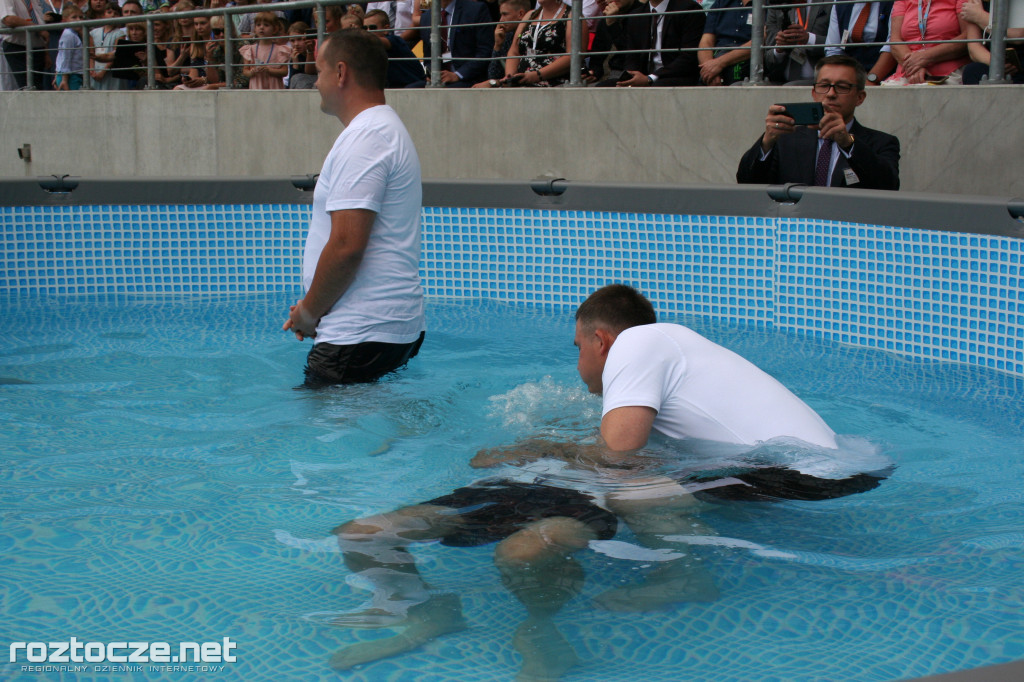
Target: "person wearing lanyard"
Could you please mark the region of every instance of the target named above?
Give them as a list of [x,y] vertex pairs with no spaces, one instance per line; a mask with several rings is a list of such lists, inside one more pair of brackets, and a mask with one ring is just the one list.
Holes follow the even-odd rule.
[[[43,33],[17,32],[4,36],[2,46],[5,59],[19,89],[26,88],[29,83],[28,73],[32,73],[31,82],[36,89],[43,88],[42,70],[45,41]],[[0,23],[6,28],[18,28],[43,24],[42,19],[45,9],[41,0],[0,0]],[[32,35],[33,47],[30,64],[26,43],[26,35]]]
[[893,2],[892,1],[858,2],[852,4],[837,4],[832,8],[827,39],[826,56],[846,54],[858,60],[868,72],[867,79],[868,85],[878,85],[896,69],[896,61],[892,56],[890,46],[886,44],[889,40],[889,23]]
[[525,86],[548,87],[562,84],[568,78],[571,60],[568,52],[573,39],[572,26],[568,21],[569,9],[561,0],[541,0],[536,9],[526,16],[524,22],[519,24],[505,61],[505,78],[488,81],[489,87],[514,87]]
[[900,143],[894,135],[865,127],[854,118],[855,109],[865,100],[866,71],[858,61],[846,55],[824,57],[818,63],[815,82],[812,88],[812,99],[822,104],[824,113],[817,126],[796,125],[783,104],[774,104],[769,107],[764,132],[741,159],[736,175],[738,183],[755,184],[774,184],[795,183],[815,186],[899,190],[899,171]]
[[959,84],[962,67],[970,62],[965,42],[938,42],[967,39],[967,22],[958,15],[967,0],[896,0],[893,7],[890,30],[892,54],[899,65],[896,71],[885,83],[894,85],[936,83]]
[[766,46],[764,61],[766,76],[774,83],[808,84],[812,82],[816,62],[826,55],[823,47],[817,47],[824,44],[828,31],[831,3],[824,0],[809,0],[803,7],[787,8],[769,8],[765,14]]

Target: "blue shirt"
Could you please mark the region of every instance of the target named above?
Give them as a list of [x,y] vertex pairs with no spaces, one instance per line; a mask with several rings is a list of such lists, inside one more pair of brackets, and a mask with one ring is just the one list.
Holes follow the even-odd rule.
[[715,0],[711,10],[727,8],[744,8],[740,10],[722,11],[709,11],[705,24],[704,33],[716,35],[715,48],[731,48],[739,46],[750,41],[752,37],[752,9],[750,5],[744,6],[742,0]]

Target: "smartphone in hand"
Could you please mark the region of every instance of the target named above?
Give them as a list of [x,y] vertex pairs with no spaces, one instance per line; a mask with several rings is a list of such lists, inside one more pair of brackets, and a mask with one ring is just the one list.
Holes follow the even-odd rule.
[[785,114],[793,118],[795,125],[812,126],[818,125],[824,114],[823,105],[819,102],[803,102],[799,103],[781,103],[777,105],[785,108]]

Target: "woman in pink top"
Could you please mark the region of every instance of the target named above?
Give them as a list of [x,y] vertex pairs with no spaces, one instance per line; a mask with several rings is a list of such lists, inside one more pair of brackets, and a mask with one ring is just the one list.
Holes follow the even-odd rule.
[[284,89],[283,79],[286,74],[291,55],[289,46],[279,43],[280,21],[273,12],[259,12],[254,19],[254,42],[239,49],[244,62],[243,74],[249,77],[249,89]]
[[[892,9],[890,35],[892,41],[926,41],[966,39],[966,23],[958,16],[966,0],[896,0]],[[942,82],[959,83],[960,69],[970,61],[965,43],[920,43],[907,45],[891,45],[891,52],[899,64],[897,71],[885,82],[895,84],[919,84],[927,82]]]

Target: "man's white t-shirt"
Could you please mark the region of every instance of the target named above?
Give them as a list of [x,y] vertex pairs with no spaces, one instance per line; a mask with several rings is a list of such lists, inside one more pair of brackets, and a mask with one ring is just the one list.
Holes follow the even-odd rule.
[[629,328],[619,334],[609,352],[603,372],[603,415],[619,407],[646,406],[658,411],[652,428],[668,437],[680,439],[693,438],[736,444],[750,445],[780,437],[796,438],[818,446],[837,448],[835,435],[820,416],[779,382],[742,357],[681,325],[659,323]]
[[306,291],[310,287],[320,255],[331,233],[331,212],[349,209],[368,209],[376,213],[368,245],[354,280],[343,295],[320,321],[315,342],[348,345],[369,341],[396,343],[413,343],[425,328],[422,290],[419,274],[422,191],[419,159],[409,134],[396,113],[388,105],[379,105],[360,112],[338,137],[325,161],[314,192],[312,215],[304,251],[303,282]]

